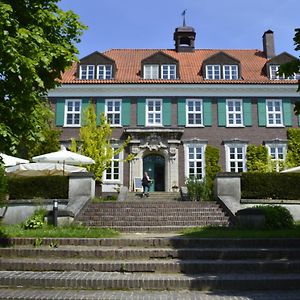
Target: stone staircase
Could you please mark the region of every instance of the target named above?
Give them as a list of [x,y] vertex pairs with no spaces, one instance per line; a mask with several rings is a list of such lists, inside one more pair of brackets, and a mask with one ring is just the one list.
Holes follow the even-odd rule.
[[151,193],[150,197],[141,198],[141,194],[129,193],[126,201],[122,202],[107,202],[97,203],[89,202],[75,221],[84,225],[91,227],[95,227],[112,228],[122,232],[172,232],[182,230],[188,228],[202,226],[229,226],[229,218],[222,210],[216,202],[202,202],[178,201],[179,193],[164,193]]
[[[178,292],[195,290],[226,291],[260,291],[264,292],[276,290],[296,291],[300,289],[300,239],[195,239],[175,237],[160,237],[96,239],[61,239],[43,238],[41,247],[32,247],[36,239],[24,238],[10,239],[10,247],[0,248],[0,299],[80,299],[75,297],[80,290],[81,299],[132,299],[133,295],[142,291],[150,293],[169,290]],[[82,295],[83,290],[95,292],[95,298]],[[192,298],[162,298],[165,299],[203,299],[196,296]],[[133,299],[155,299],[149,297]],[[55,243],[57,248],[50,247]],[[110,298],[108,294],[117,296]],[[161,299],[158,293],[156,299]],[[108,293],[105,298],[103,293]]]

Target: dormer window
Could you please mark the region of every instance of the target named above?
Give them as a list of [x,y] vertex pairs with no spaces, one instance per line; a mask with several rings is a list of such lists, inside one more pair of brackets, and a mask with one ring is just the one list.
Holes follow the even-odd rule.
[[223,76],[225,80],[237,80],[238,78],[238,66],[236,65],[224,65],[223,68]]
[[112,65],[98,65],[97,68],[97,79],[103,80],[107,80],[112,79]]
[[144,79],[159,79],[159,65],[144,65]]
[[96,66],[92,65],[80,65],[79,79],[87,80],[88,79],[94,79],[94,67]]
[[299,73],[286,77],[284,74],[280,75],[278,73],[280,66],[281,65],[271,65],[269,66],[270,70],[270,79],[275,80],[275,79],[279,79],[284,80],[284,79],[293,80],[299,80],[300,78],[300,73]]
[[278,72],[279,70],[280,65],[270,65],[270,79],[285,79],[284,76],[279,76]]
[[220,65],[207,65],[206,68],[206,79],[214,80],[218,80],[221,79],[221,70]]
[[176,79],[176,65],[174,64],[170,64],[172,65],[162,65],[161,68],[161,78],[164,79]]

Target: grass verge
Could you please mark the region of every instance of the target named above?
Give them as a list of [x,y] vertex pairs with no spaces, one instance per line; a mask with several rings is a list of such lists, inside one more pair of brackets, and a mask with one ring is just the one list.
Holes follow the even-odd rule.
[[102,228],[92,228],[78,225],[62,226],[57,227],[49,226],[43,226],[42,228],[34,229],[25,229],[20,226],[22,225],[1,225],[0,230],[0,236],[7,237],[26,237],[41,238],[45,237],[60,238],[111,238],[119,236],[119,232],[112,229]]
[[181,232],[183,237],[200,238],[300,238],[300,223],[296,223],[294,227],[290,229],[265,230],[237,229],[233,228],[219,227],[201,227],[188,229]]

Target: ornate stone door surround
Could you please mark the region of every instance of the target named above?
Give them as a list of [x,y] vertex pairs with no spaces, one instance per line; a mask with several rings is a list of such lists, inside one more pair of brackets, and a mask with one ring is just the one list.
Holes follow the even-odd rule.
[[132,138],[130,142],[130,153],[135,154],[135,158],[129,162],[129,191],[135,191],[134,182],[134,178],[142,178],[143,170],[143,159],[146,155],[153,154],[162,155],[165,159],[165,191],[172,191],[172,186],[179,186],[179,161],[178,148],[181,142],[181,137],[184,131],[183,129],[163,128],[129,128],[124,130],[126,134],[131,136]]

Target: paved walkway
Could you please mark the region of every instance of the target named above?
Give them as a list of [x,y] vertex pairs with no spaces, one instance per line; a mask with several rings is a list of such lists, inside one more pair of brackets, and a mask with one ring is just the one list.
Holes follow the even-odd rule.
[[0,299],[3,300],[39,300],[43,299],[48,300],[50,299],[55,300],[101,300],[167,300],[300,300],[300,290],[292,291],[272,291],[250,292],[222,291],[207,292],[189,291],[87,291],[80,290],[76,291],[52,290],[40,290],[6,289],[0,289]]

